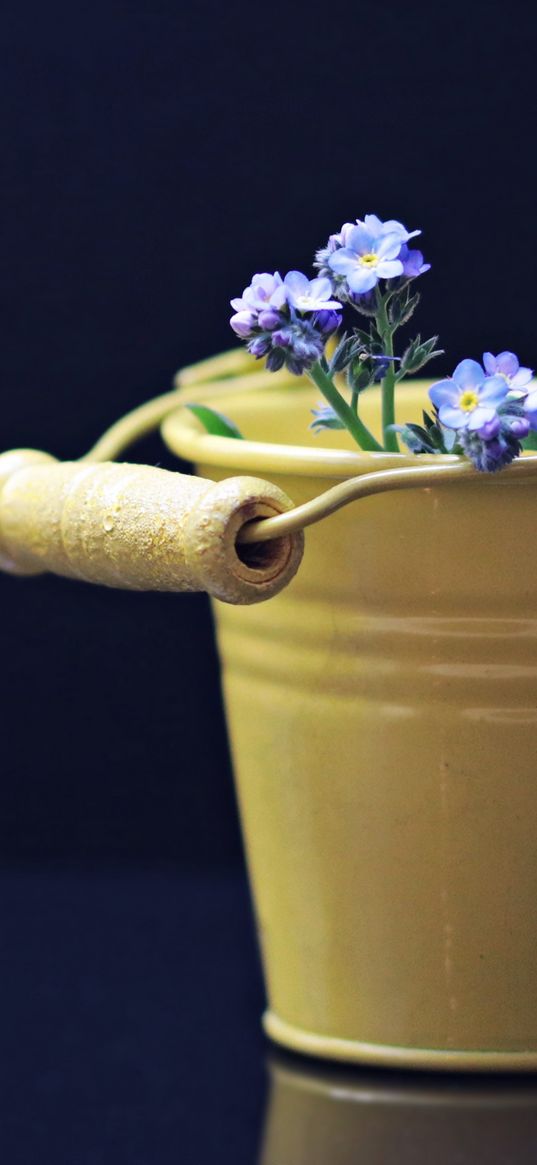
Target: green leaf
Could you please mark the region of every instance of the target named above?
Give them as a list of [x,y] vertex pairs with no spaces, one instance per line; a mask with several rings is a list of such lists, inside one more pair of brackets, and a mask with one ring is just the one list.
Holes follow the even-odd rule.
[[394,330],[398,329],[410,319],[419,303],[420,299],[419,293],[412,295],[409,286],[405,286],[399,293],[395,292],[392,296],[388,304],[388,318]]
[[347,426],[339,419],[335,413],[330,413],[329,405],[324,408],[319,410],[319,414],[309,427],[316,433],[324,429],[331,430],[344,430]]
[[537,451],[537,432],[533,431],[528,434],[528,436],[521,442],[523,449],[533,451]]
[[221,436],[237,439],[244,439],[241,433],[235,423],[216,411],[204,405],[189,404],[187,406],[201,422],[207,432],[212,435]]
[[400,371],[405,375],[419,371],[432,359],[442,354],[442,350],[434,349],[438,339],[437,335],[424,342],[421,341],[421,336],[419,335],[413,340],[412,340],[403,355],[401,362]]

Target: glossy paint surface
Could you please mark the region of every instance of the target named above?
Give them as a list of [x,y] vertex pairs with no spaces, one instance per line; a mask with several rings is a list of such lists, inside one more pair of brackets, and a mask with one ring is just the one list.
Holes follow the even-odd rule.
[[[526,479],[501,475],[362,500],[308,531],[303,565],[288,589],[266,604],[243,610],[215,604],[229,727],[269,999],[266,1027],[273,1039],[299,1050],[341,1060],[421,1067],[512,1069],[537,1067],[537,621],[536,477],[529,471]],[[282,441],[298,443],[306,428],[309,398],[295,388],[284,417],[267,390],[256,403],[224,398],[220,407],[246,430],[266,418],[271,436],[280,424]],[[284,471],[278,454],[271,477],[297,504],[326,489],[326,476],[338,480],[336,442],[327,457],[317,446],[319,473],[312,472],[311,447]],[[208,457],[204,440],[200,472],[213,478],[231,471]],[[419,414],[425,390],[409,389],[405,409]],[[367,472],[373,455],[353,454],[357,472]],[[382,456],[385,464],[409,463],[410,458]],[[239,447],[234,472],[244,472]],[[261,473],[270,475],[266,449]]]

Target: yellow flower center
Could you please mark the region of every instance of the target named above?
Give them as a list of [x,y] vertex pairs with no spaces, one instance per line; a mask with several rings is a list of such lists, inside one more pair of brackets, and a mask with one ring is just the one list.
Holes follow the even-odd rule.
[[368,267],[372,267],[376,266],[379,260],[378,254],[372,253],[365,253],[360,257],[360,261],[361,265]]
[[472,390],[465,390],[460,395],[458,404],[460,409],[466,412],[473,411],[479,402],[478,394]]

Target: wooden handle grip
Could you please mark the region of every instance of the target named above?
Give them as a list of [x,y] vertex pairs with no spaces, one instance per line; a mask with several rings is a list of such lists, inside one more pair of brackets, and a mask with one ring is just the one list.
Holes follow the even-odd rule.
[[214,597],[236,604],[251,604],[270,597],[285,587],[297,571],[303,552],[303,534],[297,533],[259,544],[237,546],[237,535],[246,522],[282,513],[292,508],[292,502],[274,485],[253,477],[231,478],[217,482],[141,465],[85,462],[59,463],[48,455],[32,450],[18,450],[0,455],[0,568],[20,576],[49,571],[69,577],[124,589],[174,591],[206,591]]

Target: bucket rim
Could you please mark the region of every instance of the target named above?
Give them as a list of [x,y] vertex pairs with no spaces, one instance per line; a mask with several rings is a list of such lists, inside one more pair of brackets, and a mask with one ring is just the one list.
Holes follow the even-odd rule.
[[[285,409],[291,399],[294,403],[302,395],[311,401],[311,384],[278,374],[257,373],[252,376],[240,375],[199,383],[194,394],[190,386],[184,403],[180,403],[164,417],[160,433],[168,448],[176,455],[194,465],[257,475],[261,473],[277,474],[285,476],[340,480],[381,471],[417,467],[443,470],[437,477],[445,476],[447,467],[468,465],[466,458],[451,454],[426,454],[373,452],[356,449],[338,449],[320,445],[315,446],[246,439],[235,439],[209,434],[188,406],[193,403],[207,404],[234,417],[246,401],[250,410]],[[513,464],[499,474],[476,474],[480,478],[486,477],[490,485],[537,477],[537,454],[526,450]],[[405,381],[400,399],[424,395],[430,380]],[[380,390],[374,387],[370,394],[377,394],[380,401]],[[288,391],[292,383],[292,397]]]

